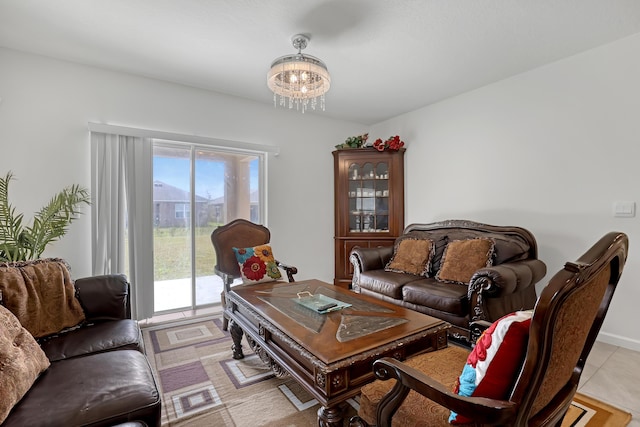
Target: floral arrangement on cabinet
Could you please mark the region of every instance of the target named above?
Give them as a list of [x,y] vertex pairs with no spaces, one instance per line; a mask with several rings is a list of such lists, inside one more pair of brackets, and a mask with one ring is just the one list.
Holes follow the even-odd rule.
[[366,133],[361,135],[348,137],[344,143],[336,145],[335,148],[340,149],[348,149],[372,147],[381,152],[385,150],[393,151],[397,151],[405,145],[404,141],[402,141],[398,135],[392,136],[384,141],[378,137],[371,145],[367,145],[368,133]]
[[365,147],[368,137],[368,133],[366,133],[361,135],[348,137],[344,143],[336,145],[335,148],[340,149],[362,148]]
[[375,148],[379,151],[383,151],[386,149],[393,151],[397,151],[404,146],[405,143],[402,141],[398,135],[390,137],[385,141],[379,138],[374,141],[373,146]]

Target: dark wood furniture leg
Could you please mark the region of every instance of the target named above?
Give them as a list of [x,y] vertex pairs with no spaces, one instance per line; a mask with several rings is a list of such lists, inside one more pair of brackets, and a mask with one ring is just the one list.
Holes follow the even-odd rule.
[[331,407],[327,407],[321,406],[318,410],[318,427],[343,427],[344,425],[343,416],[346,405],[344,403]]
[[230,318],[230,332],[233,342],[232,348],[233,354],[233,358],[237,360],[245,358],[243,353],[241,342],[243,334],[243,330],[239,327],[237,323]]

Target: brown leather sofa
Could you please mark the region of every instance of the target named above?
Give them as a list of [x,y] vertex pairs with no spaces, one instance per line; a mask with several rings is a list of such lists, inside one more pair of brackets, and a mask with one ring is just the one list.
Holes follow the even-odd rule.
[[[466,343],[473,343],[488,324],[513,311],[533,308],[536,301],[535,284],[546,275],[546,265],[537,258],[537,244],[533,235],[522,227],[489,225],[465,220],[449,220],[427,224],[412,224],[405,228],[402,235],[396,239],[394,247],[363,248],[355,247],[349,256],[354,269],[352,284],[353,291],[382,299],[444,320],[451,324],[450,337]],[[464,282],[442,279],[443,259],[449,243],[466,241],[470,239],[482,239],[491,246],[487,264],[471,272]],[[401,242],[405,240],[427,240],[431,245],[431,256],[423,274],[411,274],[388,267]],[[457,267],[451,251],[447,266],[448,275]],[[466,258],[458,258],[461,268]]]
[[39,376],[29,390],[13,408],[1,426],[5,427],[24,426],[113,426],[117,425],[146,426],[160,426],[161,416],[161,400],[154,376],[144,352],[142,335],[137,321],[131,319],[129,284],[124,275],[108,275],[75,280],[76,295],[84,312],[85,319],[78,327],[37,339],[51,365]]

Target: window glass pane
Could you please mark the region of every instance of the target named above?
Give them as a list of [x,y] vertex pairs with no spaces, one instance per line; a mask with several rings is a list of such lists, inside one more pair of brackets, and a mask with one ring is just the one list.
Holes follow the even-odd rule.
[[196,206],[201,202],[206,202],[206,209],[198,209],[194,243],[195,247],[196,294],[196,306],[219,302],[222,289],[222,280],[214,275],[215,255],[210,238],[211,232],[217,227],[238,218],[243,218],[256,222],[260,222],[259,189],[259,157],[254,154],[244,154],[211,151],[197,148],[195,158],[195,182]]
[[192,307],[191,270],[191,222],[189,208],[191,201],[190,186],[191,156],[189,147],[181,148],[154,146],[153,153],[153,174],[154,232],[154,312]]
[[260,204],[262,154],[238,152],[169,141],[155,140],[154,146],[154,237],[155,311],[175,310],[219,303],[222,290],[222,280],[214,274],[215,254],[210,239],[210,234],[216,227],[241,217],[261,224],[262,208]]

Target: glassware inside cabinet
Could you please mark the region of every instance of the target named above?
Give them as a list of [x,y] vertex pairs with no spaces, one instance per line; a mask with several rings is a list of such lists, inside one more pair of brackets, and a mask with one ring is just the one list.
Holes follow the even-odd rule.
[[[349,228],[350,232],[361,232],[361,215],[360,202],[359,204],[360,197],[357,197],[356,194],[360,194],[360,191],[353,191],[354,195],[349,197]],[[357,190],[361,190],[358,187]]]
[[349,232],[365,232],[370,233],[377,232],[389,232],[389,166],[385,161],[375,164],[367,162],[363,164],[350,163],[348,171]]
[[376,177],[376,172],[374,169],[374,165],[368,162],[363,164],[362,169],[362,178],[365,179],[375,179]]
[[385,180],[389,179],[388,164],[385,162],[381,162],[376,165],[375,173],[375,177],[376,179]]
[[375,197],[378,198],[388,198],[389,196],[389,191],[388,180],[376,180],[375,183]]
[[388,218],[388,214],[376,214],[375,217],[376,227],[376,231],[381,232],[385,232],[389,230]]
[[349,166],[348,172],[348,176],[349,180],[357,180],[361,179],[360,167],[359,164],[355,163],[351,163]]
[[349,186],[348,192],[348,196],[351,204],[352,200],[361,195],[361,185],[360,181],[352,180],[350,180],[348,184]]
[[352,214],[348,216],[350,221],[349,228],[350,226],[350,232],[355,233],[361,232],[361,228],[362,220],[361,215],[357,214]]

